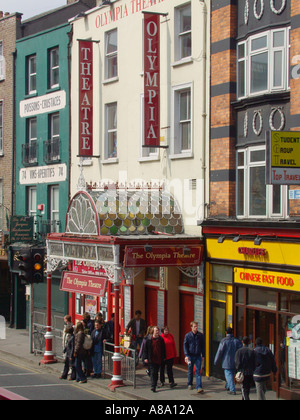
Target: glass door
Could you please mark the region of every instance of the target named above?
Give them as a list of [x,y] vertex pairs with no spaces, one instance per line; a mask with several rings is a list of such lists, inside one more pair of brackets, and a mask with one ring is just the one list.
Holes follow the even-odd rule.
[[225,337],[226,319],[226,304],[221,302],[211,301],[211,312],[210,319],[212,320],[211,337],[210,336],[211,344],[210,371],[212,375],[219,378],[224,379],[224,374],[223,369],[219,366],[214,366],[214,360],[219,346],[221,341]]

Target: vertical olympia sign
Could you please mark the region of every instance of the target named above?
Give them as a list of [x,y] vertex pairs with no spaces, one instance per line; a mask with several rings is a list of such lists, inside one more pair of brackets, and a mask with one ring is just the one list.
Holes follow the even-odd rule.
[[144,114],[145,127],[144,142],[144,147],[159,147],[160,143],[160,14],[151,14],[145,13],[144,16]]
[[89,157],[93,156],[93,42],[89,41],[79,41],[79,156],[84,157]]

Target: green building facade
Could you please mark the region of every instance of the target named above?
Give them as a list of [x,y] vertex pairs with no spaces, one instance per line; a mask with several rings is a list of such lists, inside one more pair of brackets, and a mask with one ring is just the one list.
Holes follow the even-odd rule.
[[[15,88],[16,106],[15,165],[15,215],[22,215],[33,216],[35,222],[34,227],[35,240],[43,244],[49,232],[64,232],[66,214],[69,201],[69,148],[70,140],[69,105],[69,45],[71,37],[71,26],[67,23],[19,39],[16,43],[16,84]],[[20,312],[24,311],[25,287],[20,284],[16,275],[15,294],[15,321],[17,328],[25,328],[24,321],[17,321],[24,318]],[[67,309],[67,295],[59,291],[60,275],[53,277],[52,287],[53,299],[53,310],[63,314]],[[34,309],[42,314],[46,307],[46,282],[33,285],[31,293],[34,304]],[[27,327],[29,309],[27,304]]]

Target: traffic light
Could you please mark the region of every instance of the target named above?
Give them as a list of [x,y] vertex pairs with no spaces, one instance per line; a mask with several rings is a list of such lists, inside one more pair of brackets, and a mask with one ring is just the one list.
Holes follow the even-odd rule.
[[33,248],[31,249],[32,269],[32,283],[42,283],[44,278],[44,262],[45,248]]
[[31,283],[32,274],[31,259],[31,249],[29,248],[24,248],[15,253],[14,258],[17,264],[17,267],[20,280],[24,283]]

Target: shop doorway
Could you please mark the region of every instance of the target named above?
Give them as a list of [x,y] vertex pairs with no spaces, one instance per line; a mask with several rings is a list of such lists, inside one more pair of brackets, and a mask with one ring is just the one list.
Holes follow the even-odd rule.
[[[247,333],[251,341],[251,346],[255,347],[255,341],[259,336],[262,340],[264,345],[270,349],[275,356],[275,360],[277,359],[276,330],[276,315],[275,313],[258,310],[247,309]],[[276,392],[276,375],[272,374],[268,387]]]
[[220,365],[216,366],[214,364],[215,357],[221,341],[225,337],[226,319],[226,304],[221,302],[211,301],[211,311],[210,318],[212,321],[211,335],[210,339],[211,343],[210,371],[212,375],[219,378],[224,379],[224,374],[223,370]]
[[276,342],[275,338],[276,324],[276,314],[270,312],[266,312],[258,310],[250,310],[249,308],[247,316],[247,329],[249,337],[254,347],[255,341],[258,336],[263,340],[263,344],[271,350],[274,355],[276,354]]
[[186,293],[180,293],[180,349],[179,347],[180,363],[185,365],[185,358],[183,346],[184,346],[184,338],[187,333],[191,331],[190,323],[194,320],[194,295]]

